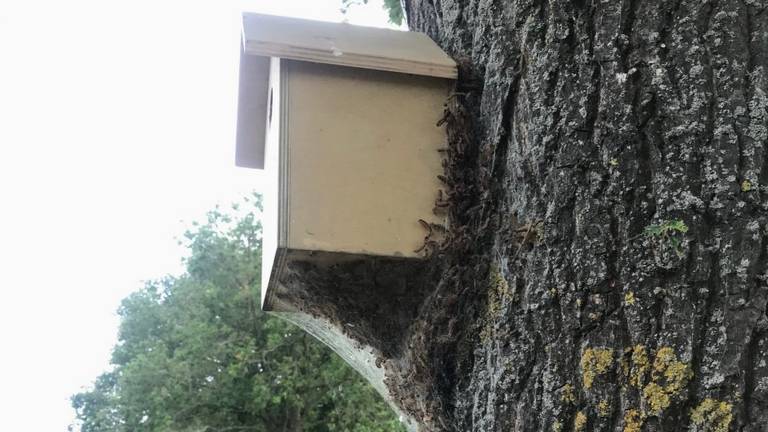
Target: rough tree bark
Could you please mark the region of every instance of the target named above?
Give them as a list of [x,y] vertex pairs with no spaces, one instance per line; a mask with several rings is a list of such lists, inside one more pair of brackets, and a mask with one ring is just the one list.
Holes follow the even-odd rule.
[[461,63],[461,79],[448,116],[450,144],[446,191],[451,204],[452,232],[450,241],[433,259],[436,288],[421,307],[402,355],[387,360],[388,384],[398,404],[428,430],[471,431],[768,431],[768,152],[768,0],[407,0],[405,5],[410,27],[428,34]]

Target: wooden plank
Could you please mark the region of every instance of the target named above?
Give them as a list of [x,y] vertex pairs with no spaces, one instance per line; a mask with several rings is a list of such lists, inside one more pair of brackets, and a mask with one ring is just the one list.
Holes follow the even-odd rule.
[[245,53],[251,55],[266,56],[395,72],[455,79],[457,75],[456,63],[427,36],[421,33],[358,26],[342,23],[333,23],[250,13],[243,15],[243,40]]
[[284,99],[284,88],[282,84],[284,77],[284,71],[281,67],[281,59],[251,56],[267,60],[269,69],[268,93],[271,100],[271,108],[268,103],[266,120],[267,126],[264,171],[261,188],[263,193],[264,203],[262,215],[263,230],[262,235],[262,307],[268,310],[265,305],[271,305],[273,301],[268,298],[275,292],[270,287],[277,283],[275,278],[283,271],[286,256],[289,220],[290,215],[287,203],[288,173],[287,167],[288,159],[287,135],[284,130],[286,126],[287,106],[282,103]]

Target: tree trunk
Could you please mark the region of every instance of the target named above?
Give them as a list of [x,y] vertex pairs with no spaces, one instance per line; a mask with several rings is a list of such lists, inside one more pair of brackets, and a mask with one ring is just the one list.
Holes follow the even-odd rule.
[[408,0],[405,5],[410,27],[428,34],[462,64],[460,81],[448,115],[450,144],[446,192],[451,203],[452,238],[435,260],[437,287],[421,308],[402,357],[390,361],[388,385],[400,406],[420,422],[424,430],[475,431],[768,431],[768,177],[768,0],[721,1],[701,0]]

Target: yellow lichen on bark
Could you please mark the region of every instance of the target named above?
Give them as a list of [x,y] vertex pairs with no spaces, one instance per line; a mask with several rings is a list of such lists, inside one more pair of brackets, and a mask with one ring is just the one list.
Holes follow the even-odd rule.
[[590,389],[592,386],[596,377],[607,372],[613,360],[613,350],[605,348],[587,348],[582,355],[580,365],[581,363],[583,385],[586,389]]
[[664,410],[672,403],[669,395],[662,386],[654,382],[650,382],[643,390],[643,396],[650,407],[651,412],[657,414]]
[[603,399],[599,403],[597,407],[598,416],[604,418],[609,416],[610,412],[610,404],[607,400]]
[[685,386],[693,374],[689,365],[685,363],[678,361],[677,357],[673,349],[669,347],[663,347],[657,351],[654,361],[652,376],[654,380],[659,380],[662,376],[666,381],[665,389],[669,393],[677,393]]
[[643,396],[653,414],[658,414],[670,406],[673,398],[677,396],[687,384],[693,375],[690,365],[679,361],[673,349],[669,347],[662,347],[656,353],[651,374],[651,381],[643,389]]
[[625,296],[624,301],[626,305],[634,305],[636,300],[636,299],[633,292],[631,291],[630,291],[625,294]]
[[493,333],[493,326],[496,319],[501,314],[503,305],[505,301],[509,301],[512,297],[509,285],[498,266],[494,265],[491,268],[489,275],[489,287],[486,308],[486,314],[483,326],[480,333],[481,342],[485,343],[491,340]]
[[512,298],[509,285],[502,273],[500,268],[494,265],[491,269],[490,274],[490,291],[489,312],[496,313],[500,312],[501,304],[504,300],[508,300]]
[[565,403],[571,403],[575,402],[574,386],[571,384],[567,384],[563,387],[561,395],[561,401]]
[[635,409],[630,409],[625,413],[624,418],[624,427],[623,432],[641,432],[644,421],[643,417],[639,411]]
[[563,424],[558,420],[557,420],[553,423],[552,428],[553,432],[561,432],[563,427]]
[[728,432],[733,418],[732,409],[732,405],[729,403],[708,398],[691,411],[691,424],[696,428],[693,430],[704,432]]
[[585,429],[587,421],[587,417],[586,416],[583,412],[579,411],[576,415],[574,421],[574,432],[579,432]]
[[650,367],[650,363],[645,346],[639,344],[632,347],[631,358],[631,369],[629,373],[629,383],[637,388],[641,388],[645,375]]

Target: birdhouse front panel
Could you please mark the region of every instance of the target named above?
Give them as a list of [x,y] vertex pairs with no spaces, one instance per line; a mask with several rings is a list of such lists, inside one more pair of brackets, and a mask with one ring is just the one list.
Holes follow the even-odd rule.
[[444,131],[436,126],[449,90],[449,80],[315,63],[283,60],[281,98],[286,135],[281,145],[287,146],[287,242],[287,248],[375,255],[416,257],[425,235],[419,219],[437,223],[442,222],[431,212],[440,186],[437,175],[441,173],[441,156],[438,151],[445,141]]

